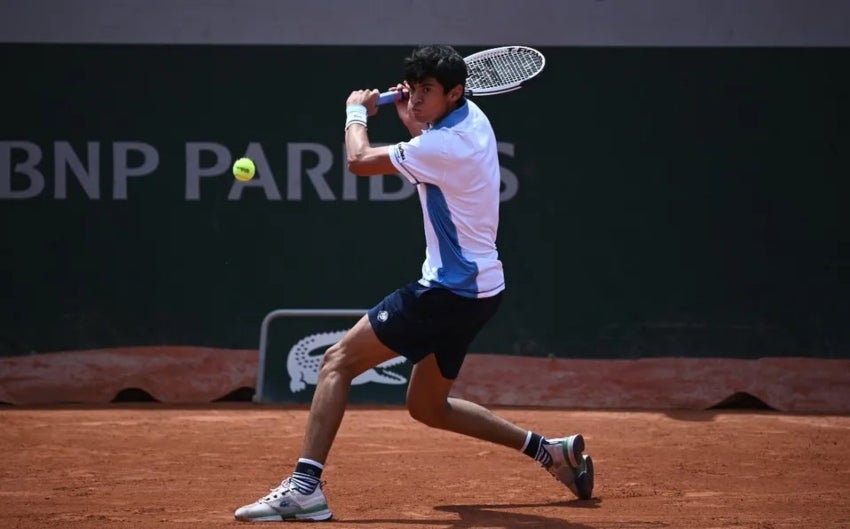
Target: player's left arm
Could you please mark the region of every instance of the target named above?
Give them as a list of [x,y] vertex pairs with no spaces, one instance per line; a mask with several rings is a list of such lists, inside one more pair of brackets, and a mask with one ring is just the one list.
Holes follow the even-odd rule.
[[358,90],[352,92],[347,101],[347,117],[345,129],[345,142],[347,167],[354,175],[363,176],[394,174],[396,170],[391,160],[389,146],[373,147],[370,142],[366,124],[367,116],[374,116],[377,112],[377,99],[379,95],[378,90]]

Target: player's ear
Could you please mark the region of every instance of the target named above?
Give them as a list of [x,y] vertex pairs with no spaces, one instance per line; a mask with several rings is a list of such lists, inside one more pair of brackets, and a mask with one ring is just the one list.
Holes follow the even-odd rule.
[[452,88],[449,92],[449,98],[452,103],[456,102],[462,97],[464,90],[464,86],[459,84]]

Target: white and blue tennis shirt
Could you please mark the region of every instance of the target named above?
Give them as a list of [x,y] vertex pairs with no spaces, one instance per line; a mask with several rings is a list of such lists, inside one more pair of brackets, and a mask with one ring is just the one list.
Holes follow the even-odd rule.
[[496,246],[499,216],[500,173],[496,139],[489,120],[476,104],[466,100],[461,106],[418,136],[390,147],[390,157],[397,171],[417,187],[423,213],[426,244],[426,255],[419,282],[425,286],[442,286],[461,296],[475,298],[491,297],[505,289],[504,273]]

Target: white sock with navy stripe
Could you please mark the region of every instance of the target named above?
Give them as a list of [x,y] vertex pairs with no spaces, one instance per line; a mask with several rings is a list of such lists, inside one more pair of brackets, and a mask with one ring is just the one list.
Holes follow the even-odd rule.
[[544,447],[547,443],[545,438],[529,430],[526,439],[521,451],[525,454],[539,462],[543,466],[547,468],[552,465],[553,461],[552,457]]
[[305,458],[299,458],[294,471],[291,476],[291,480],[297,490],[303,494],[312,494],[319,485],[323,468],[322,464],[313,460]]

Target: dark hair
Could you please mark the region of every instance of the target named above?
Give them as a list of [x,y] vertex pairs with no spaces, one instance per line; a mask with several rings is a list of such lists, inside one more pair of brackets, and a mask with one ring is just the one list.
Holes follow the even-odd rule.
[[447,45],[426,45],[414,49],[410,56],[405,59],[403,79],[409,83],[420,82],[429,76],[435,79],[443,86],[444,94],[459,84],[464,86],[468,74],[466,65],[463,59],[455,49]]

